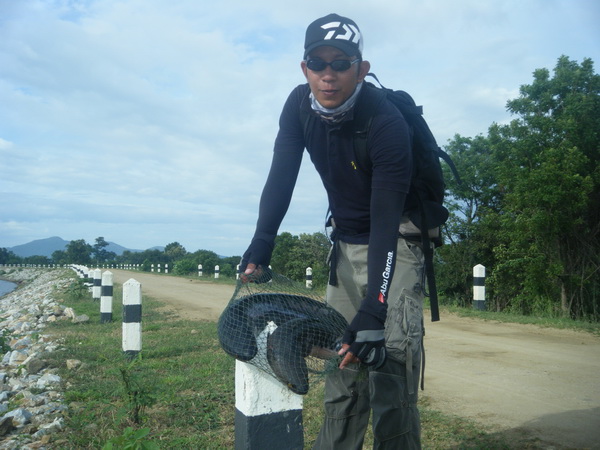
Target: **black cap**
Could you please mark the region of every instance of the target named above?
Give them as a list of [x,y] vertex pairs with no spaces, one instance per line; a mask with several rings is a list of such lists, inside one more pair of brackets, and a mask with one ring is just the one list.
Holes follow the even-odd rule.
[[362,57],[363,40],[359,28],[353,20],[334,14],[331,14],[313,21],[306,30],[304,59],[314,49],[320,46],[331,46],[340,49],[348,56],[357,56]]

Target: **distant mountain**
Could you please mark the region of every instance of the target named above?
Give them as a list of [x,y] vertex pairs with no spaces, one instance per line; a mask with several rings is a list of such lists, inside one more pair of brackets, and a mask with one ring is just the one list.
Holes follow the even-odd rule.
[[128,250],[132,252],[141,252],[141,250],[138,250],[128,249],[118,244],[112,242],[108,242],[109,245],[105,248],[106,251],[113,252],[118,255],[121,255],[124,251]]
[[[20,257],[39,256],[43,256],[50,257],[54,251],[65,251],[69,242],[57,236],[44,239],[35,240],[25,244],[15,246],[7,249],[11,251],[16,255]],[[118,255],[121,255],[124,251],[139,252],[144,250],[129,249],[110,241],[109,244],[105,249]],[[164,250],[164,247],[151,247],[154,249]]]
[[58,250],[63,251],[65,250],[70,241],[67,241],[55,236],[45,239],[35,240],[26,244],[18,245],[8,249],[16,255],[20,257],[39,256],[45,256],[50,257],[54,251]]

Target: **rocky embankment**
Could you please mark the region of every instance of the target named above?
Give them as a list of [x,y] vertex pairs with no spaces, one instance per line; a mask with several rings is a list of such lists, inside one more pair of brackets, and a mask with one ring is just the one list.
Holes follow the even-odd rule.
[[76,317],[72,309],[59,305],[53,297],[55,289],[64,290],[72,281],[68,276],[66,269],[4,268],[3,278],[18,283],[19,287],[14,291],[0,298],[0,450],[12,449],[46,449],[51,439],[51,435],[63,429],[67,408],[63,400],[63,382],[58,374],[59,369],[52,361],[51,355],[62,344],[43,332],[48,323],[59,320],[86,320],[82,317]]

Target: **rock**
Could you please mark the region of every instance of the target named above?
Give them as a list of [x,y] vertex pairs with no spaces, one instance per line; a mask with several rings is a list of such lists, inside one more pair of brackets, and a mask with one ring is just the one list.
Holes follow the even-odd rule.
[[[46,435],[42,435],[40,439],[39,440],[28,445],[27,449],[30,450],[44,450],[51,440],[51,435],[47,434]],[[35,438],[36,433],[33,435]]]
[[73,323],[84,323],[89,321],[90,320],[88,316],[84,314],[85,315],[80,315],[75,317],[72,319]]
[[76,369],[80,367],[82,363],[80,360],[73,359],[69,359],[66,361],[66,365],[67,369],[72,370]]
[[74,319],[75,317],[75,313],[73,309],[74,308],[68,307],[64,309],[64,315],[69,318]]
[[32,342],[30,337],[25,337],[20,339],[11,341],[11,348],[14,350],[20,350],[25,349],[31,346]]
[[61,378],[57,375],[50,374],[46,374],[39,378],[39,379],[36,384],[37,388],[43,389],[47,387],[52,384],[56,384],[61,382]]
[[46,361],[39,359],[35,358],[31,358],[27,364],[27,371],[31,374],[36,374],[38,373],[48,365]]
[[64,427],[64,420],[61,418],[56,418],[53,422],[40,426],[38,431],[32,435],[34,438],[38,439],[43,436],[55,433],[62,430]]
[[12,431],[15,427],[13,424],[12,419],[11,417],[5,417],[1,419],[0,420],[0,436],[4,436]]
[[13,425],[17,427],[25,425],[30,422],[32,415],[29,411],[23,408],[19,408],[9,412],[4,415],[2,419],[7,418],[12,418]]
[[[63,419],[68,408],[64,403],[62,379],[57,375],[58,365],[50,354],[61,347],[61,343],[50,335],[45,335],[42,331],[51,320],[72,320],[80,317],[79,321],[90,321],[88,316],[78,316],[72,308],[66,308],[57,304],[51,295],[56,285],[67,287],[69,283],[64,283],[65,272],[44,269],[23,268],[13,271],[10,277],[15,281],[24,281],[18,289],[0,298],[0,330],[3,330],[4,343],[10,345],[10,350],[0,357],[0,450],[46,448],[51,441],[51,435],[64,428]],[[59,446],[54,448],[68,448],[66,441],[64,447]]]
[[12,366],[16,366],[21,364],[27,359],[28,355],[25,350],[16,350],[12,352],[11,353],[9,360],[8,365]]

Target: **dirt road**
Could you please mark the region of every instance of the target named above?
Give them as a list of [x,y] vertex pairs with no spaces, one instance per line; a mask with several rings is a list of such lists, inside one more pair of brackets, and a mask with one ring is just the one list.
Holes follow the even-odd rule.
[[[499,431],[530,435],[538,438],[549,447],[588,448],[600,449],[600,338],[579,332],[549,329],[533,326],[492,322],[470,319],[444,314],[440,322],[426,324],[426,336],[425,340],[427,363],[425,378],[425,394],[431,401],[433,407],[441,411],[472,419],[488,426],[494,426]],[[141,283],[143,293],[168,303],[170,307],[184,318],[216,320],[233,293],[233,287],[213,284],[193,278],[186,279],[115,270],[115,282],[122,283],[132,277]]]

